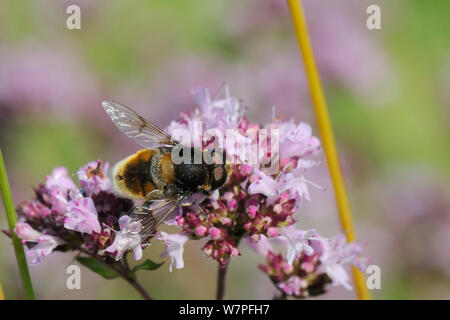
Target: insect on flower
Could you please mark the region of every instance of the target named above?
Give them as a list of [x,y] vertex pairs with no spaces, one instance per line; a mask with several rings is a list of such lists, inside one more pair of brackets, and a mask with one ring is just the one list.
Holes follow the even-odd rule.
[[[218,150],[204,150],[183,145],[161,129],[124,105],[111,101],[103,101],[103,107],[117,127],[130,138],[145,148],[118,162],[113,169],[113,186],[117,193],[127,198],[144,200],[143,205],[133,207],[129,214],[133,223],[137,222],[141,228],[136,228],[136,223],[131,224],[135,227],[123,231],[125,236],[134,237],[138,234],[143,244],[155,234],[157,226],[165,220],[171,212],[180,206],[191,206],[186,201],[192,194],[201,193],[210,194],[225,184],[230,171],[229,165],[225,162],[225,153]],[[174,151],[182,155],[187,155],[188,161],[174,162],[172,156]],[[196,161],[199,157],[205,161]]]

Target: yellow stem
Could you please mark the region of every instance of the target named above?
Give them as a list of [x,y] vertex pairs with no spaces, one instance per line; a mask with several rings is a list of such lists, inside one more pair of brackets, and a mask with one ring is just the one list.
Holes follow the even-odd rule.
[[[334,136],[330,119],[327,108],[326,102],[315,61],[309,37],[302,6],[300,0],[287,0],[289,6],[303,59],[310,88],[310,91],[317,120],[318,128],[321,135],[323,148],[325,153],[334,190],[342,228],[346,235],[348,243],[356,240],[356,235],[353,223],[350,205],[341,168]],[[353,276],[356,289],[359,299],[367,300],[370,299],[370,294],[366,285],[364,275],[357,269],[353,266]]]
[[5,298],[4,293],[0,282],[0,300],[5,300]]

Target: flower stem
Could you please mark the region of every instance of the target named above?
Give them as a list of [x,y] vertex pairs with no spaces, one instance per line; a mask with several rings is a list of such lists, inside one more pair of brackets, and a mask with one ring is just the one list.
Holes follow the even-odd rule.
[[[118,265],[108,263],[94,254],[82,248],[77,248],[82,252],[97,260],[106,265],[114,270],[125,280],[132,286],[136,289],[137,292],[141,295],[143,299],[147,300],[151,300],[153,299],[150,295],[140,283],[133,277],[129,275],[130,269],[127,262],[124,262],[124,264],[116,264]],[[122,258],[126,259],[126,255]]]
[[[346,234],[347,241],[351,242],[356,240],[356,235],[353,223],[350,205],[343,175],[341,169],[339,158],[330,118],[328,112],[326,101],[321,84],[319,74],[317,69],[304,15],[302,6],[300,0],[287,0],[292,17],[298,41],[302,55],[310,88],[314,109],[316,116],[319,130],[321,134],[323,145],[334,190],[342,228]],[[360,271],[353,267],[353,273],[355,285],[359,299],[365,300],[370,299],[370,294],[366,285],[364,277]]]
[[224,265],[219,264],[218,268],[217,287],[216,296],[216,300],[223,300],[225,295],[226,281],[226,276],[229,262],[228,262]]
[[123,276],[122,274],[122,276],[130,285],[134,287],[139,294],[146,300],[152,300],[152,298],[140,283],[134,278],[127,276]]
[[128,250],[124,255],[122,259],[123,263],[123,268],[125,271],[125,276],[123,276],[126,281],[136,289],[142,297],[146,300],[152,300],[152,298],[144,288],[136,279],[136,278],[128,276],[129,270],[130,272],[130,268],[127,258],[128,260],[128,252],[129,254]]
[[19,268],[19,272],[22,280],[23,287],[25,292],[26,298],[30,300],[34,300],[35,296],[32,284],[24,251],[22,244],[20,240],[17,236],[14,231],[15,226],[17,222],[17,217],[14,205],[8,180],[5,166],[2,153],[0,148],[0,190],[2,197],[5,209],[7,219],[15,253],[17,263]]

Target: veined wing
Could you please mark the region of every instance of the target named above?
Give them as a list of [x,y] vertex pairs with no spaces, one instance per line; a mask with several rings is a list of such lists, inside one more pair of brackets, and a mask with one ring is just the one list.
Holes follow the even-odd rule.
[[117,127],[118,128],[129,137],[142,146],[146,148],[154,148],[158,146],[173,146],[178,143],[170,137],[167,133],[154,124],[148,121],[128,107],[119,103],[113,101],[105,100],[102,104],[103,108]]
[[187,197],[187,195],[182,195],[177,198],[173,199],[167,198],[159,200],[154,200],[145,202],[142,206],[135,207],[130,210],[129,216],[133,222],[139,222],[140,226],[141,226],[139,234],[142,243],[155,234],[157,228],[168,216],[174,210],[180,206]]

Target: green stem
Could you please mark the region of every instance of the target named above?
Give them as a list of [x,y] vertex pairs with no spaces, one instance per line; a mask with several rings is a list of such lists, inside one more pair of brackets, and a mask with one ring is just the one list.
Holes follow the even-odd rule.
[[24,251],[22,244],[20,240],[17,236],[14,231],[15,226],[17,222],[17,217],[9,185],[2,153],[0,148],[0,190],[2,197],[5,209],[7,219],[15,253],[18,266],[24,289],[27,299],[34,300],[35,296],[32,284]]

